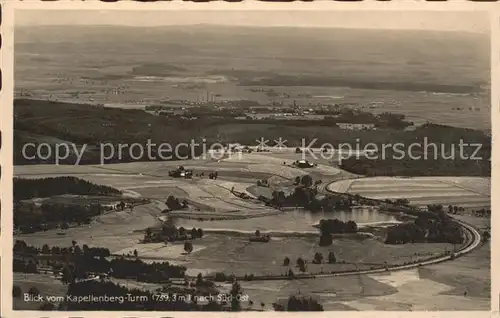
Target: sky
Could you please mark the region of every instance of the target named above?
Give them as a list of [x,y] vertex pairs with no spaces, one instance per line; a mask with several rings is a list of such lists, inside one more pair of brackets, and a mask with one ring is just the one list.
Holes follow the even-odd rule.
[[453,31],[462,31],[482,33],[489,33],[490,27],[489,16],[484,12],[444,11],[439,12],[407,11],[247,11],[181,11],[177,10],[161,11],[123,11],[111,10],[107,11],[87,10],[15,10],[15,24],[19,26],[64,25],[115,25],[138,26],[156,26],[206,24],[251,26],[280,26],[379,29],[430,30]]

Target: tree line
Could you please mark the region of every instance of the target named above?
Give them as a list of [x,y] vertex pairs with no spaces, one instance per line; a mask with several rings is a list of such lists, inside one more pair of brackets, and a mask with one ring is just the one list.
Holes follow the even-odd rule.
[[[204,279],[200,272],[195,281],[189,283],[184,276],[186,267],[171,265],[167,262],[161,263],[145,263],[137,259],[131,260],[121,257],[108,260],[111,255],[108,249],[84,245],[81,249],[75,240],[70,247],[61,247],[44,245],[40,248],[28,245],[23,240],[16,240],[14,247],[14,256],[41,255],[64,256],[61,258],[55,257],[48,262],[56,276],[60,274],[62,282],[68,286],[67,299],[58,305],[47,302],[41,304],[39,310],[142,310],[146,311],[157,310],[188,311],[234,311],[249,310],[254,301],[248,303],[244,309],[238,296],[242,294],[242,288],[233,275],[232,277],[224,275],[223,280],[216,275],[214,281],[232,281],[232,289],[219,301],[210,301],[204,304],[198,304],[195,296],[217,294],[214,290],[215,286],[212,279]],[[124,279],[135,279],[139,281],[164,284],[163,288],[154,292],[138,289],[129,289],[107,280],[107,276]],[[315,301],[306,301],[295,298],[288,302],[286,308],[280,305],[273,304],[273,308],[278,311],[308,311],[323,310],[320,304]],[[74,297],[85,296],[89,295],[96,297],[107,296],[122,297],[126,299],[134,298],[134,301],[114,302],[74,302],[70,300]],[[18,266],[23,263],[18,257],[14,257],[14,272],[23,272],[38,273],[36,259],[32,263],[32,271],[28,271]],[[20,298],[22,294],[20,287],[14,284],[13,289],[13,298]],[[184,284],[178,286],[171,283],[171,278],[184,278]],[[305,271],[306,261],[299,257],[297,261],[298,266]],[[315,253],[313,263],[322,262],[322,253]],[[38,289],[32,286],[27,293],[34,295],[41,294]],[[329,263],[336,262],[334,253],[330,252],[328,258]],[[94,279],[87,279],[98,273],[107,275],[99,275]],[[158,296],[165,300],[167,296],[170,301],[158,301]],[[248,275],[247,280],[251,280],[252,275]],[[263,302],[260,307],[265,307]]]
[[161,230],[155,230],[154,232],[152,228],[147,228],[144,237],[143,242],[146,243],[168,242],[179,241],[194,240],[198,238],[202,238],[204,235],[203,229],[199,228],[192,228],[190,231],[182,227],[177,228],[172,222],[168,221],[161,225]]
[[[307,260],[306,260],[301,257],[299,257],[296,261],[296,265],[299,269],[299,271],[303,273],[307,271]],[[313,257],[312,263],[315,264],[323,264],[325,261],[323,254],[319,252],[316,252]],[[326,262],[329,264],[333,264],[337,263],[337,259],[334,252],[330,251],[328,254]],[[285,257],[283,261],[283,266],[290,266],[291,262],[290,258],[289,257]],[[292,269],[288,269],[287,275],[293,277],[294,275]]]
[[47,202],[38,207],[31,203],[23,203],[15,202],[13,210],[13,219],[14,227],[24,233],[33,233],[39,231],[43,231],[55,228],[68,229],[71,224],[79,225],[84,224],[89,224],[93,218],[101,214],[103,210],[99,203],[93,203],[86,206],[74,204],[67,204]]
[[[345,131],[337,127],[332,127],[331,121],[305,120],[292,121],[258,120],[205,119],[188,121],[170,120],[162,116],[155,116],[141,110],[102,108],[90,107],[78,104],[22,99],[15,99],[14,104],[14,164],[31,164],[45,161],[41,160],[27,160],[22,153],[22,146],[27,142],[46,142],[45,135],[79,144],[89,144],[80,164],[100,163],[100,153],[98,145],[102,143],[123,144],[142,143],[145,148],[148,140],[156,144],[168,142],[173,145],[178,144],[186,140],[200,140],[205,137],[208,144],[218,142],[217,136],[221,130],[232,132],[226,138],[244,144],[253,144],[256,138],[262,137],[271,140],[276,137],[275,131],[280,131],[280,136],[288,140],[289,146],[299,146],[303,144],[302,138],[296,136],[315,136],[318,144],[326,143],[335,144],[345,143],[356,144],[358,140],[362,140],[361,147],[369,143],[383,144],[390,140],[394,143],[410,144],[424,136],[440,136],[427,141],[447,145],[458,145],[461,138],[473,143],[483,144],[483,149],[491,148],[491,140],[482,131],[429,124],[418,128],[414,131],[405,131],[401,129],[379,129],[375,131]],[[372,173],[391,174],[391,164],[394,172],[400,175],[422,175],[426,173],[426,169],[431,170],[433,174],[443,174],[440,169],[451,175],[454,170],[455,175],[471,174],[472,170],[479,171],[487,165],[473,169],[474,160],[444,160],[438,169],[434,160],[419,160],[417,165],[406,160],[381,160],[369,169]],[[51,118],[65,112],[73,115],[57,125],[39,118]],[[121,162],[135,161],[126,150],[122,155]],[[178,155],[192,157],[191,150],[181,147]],[[370,160],[351,158],[346,161],[354,160],[348,168],[355,162],[361,162],[368,164]],[[74,164],[77,156],[71,156],[63,163]],[[196,147],[194,155],[201,155],[202,147]],[[467,165],[467,171],[460,170],[460,164]],[[116,156],[106,163],[120,161]],[[162,160],[153,148],[152,155]],[[385,122],[389,123],[394,120],[384,117]],[[53,163],[53,158],[49,158],[46,163]],[[352,169],[364,169],[361,165]],[[172,160],[176,160],[175,156],[172,152]],[[236,126],[241,129],[229,129]],[[398,121],[398,114],[393,118]],[[144,155],[144,160],[151,160]],[[32,124],[36,118],[37,124]]]
[[[353,156],[342,161],[339,168],[354,173],[367,176],[487,176],[491,176],[491,138],[482,131],[428,123],[418,127],[416,130],[398,133],[390,139],[394,145],[398,143],[408,146],[417,142],[421,143],[421,148],[413,148],[411,155],[403,154],[398,149],[378,147],[378,149],[384,149],[385,155],[372,158]],[[466,140],[471,144],[482,145],[476,154],[476,147],[465,147],[460,151],[464,152],[459,156],[447,158],[451,155],[442,156],[444,152],[454,154],[459,151],[458,146],[461,140]],[[433,144],[441,147],[424,147],[424,139],[428,145]],[[382,139],[374,142],[378,146],[387,141]],[[374,136],[380,134],[373,131]]]
[[352,220],[344,222],[337,219],[323,219],[319,221],[320,237],[319,246],[328,246],[333,243],[332,234],[352,233],[356,233],[358,229],[356,222],[352,221]]
[[[116,197],[119,201],[120,191],[111,187],[99,185],[74,177],[57,177],[53,178],[29,179],[14,178],[14,197],[13,216],[14,228],[24,233],[31,233],[56,228],[67,229],[72,224],[78,225],[90,223],[93,218],[101,214],[105,210],[110,208],[102,206],[98,200],[93,200],[89,197],[88,202],[76,203],[71,200],[63,201],[59,201],[47,200],[39,204],[23,201],[35,198],[46,198],[57,195],[69,194],[76,195],[101,196],[111,196]],[[125,202],[121,201],[116,207],[123,210],[126,206]]]
[[275,311],[289,311],[293,312],[304,311],[324,311],[323,306],[315,299],[311,297],[299,296],[291,295],[286,302],[286,306],[282,304],[278,303],[273,303],[273,307]]
[[41,198],[64,194],[83,195],[112,196],[122,195],[121,191],[111,187],[92,183],[82,179],[70,176],[64,176],[60,177],[35,179],[13,178],[13,196],[15,201],[25,200],[35,198]]
[[284,207],[300,207],[312,212],[327,211],[331,211],[341,209],[347,209],[354,204],[352,200],[332,194],[325,195],[321,198],[317,198],[318,192],[316,186],[320,184],[321,180],[314,181],[310,175],[305,175],[301,177],[297,176],[294,180],[295,189],[287,196],[284,191],[273,191],[270,198],[259,196],[259,200],[270,206],[280,209]]
[[[16,240],[13,250],[16,257],[14,257],[13,270],[16,272],[23,272],[38,273],[38,257],[41,255],[50,256],[48,263],[54,273],[62,275],[62,281],[65,283],[72,283],[80,279],[87,279],[91,273],[101,273],[109,275],[116,278],[133,278],[139,281],[152,282],[164,281],[173,278],[183,278],[185,275],[186,267],[182,266],[173,265],[168,262],[160,262],[146,263],[137,258],[138,254],[135,252],[135,259],[129,259],[122,256],[116,257],[109,259],[111,255],[109,249],[98,247],[89,247],[85,244],[81,249],[74,240],[71,247],[50,247],[45,244],[41,249],[32,246],[28,246],[24,241]],[[25,258],[29,260],[27,264],[24,260]]]
[[430,211],[437,212],[433,215],[425,214],[420,215],[412,222],[399,224],[388,228],[385,243],[390,244],[423,243],[425,242],[434,243],[441,243],[462,244],[464,240],[462,228],[459,224],[449,217],[446,214],[439,205],[428,206]]

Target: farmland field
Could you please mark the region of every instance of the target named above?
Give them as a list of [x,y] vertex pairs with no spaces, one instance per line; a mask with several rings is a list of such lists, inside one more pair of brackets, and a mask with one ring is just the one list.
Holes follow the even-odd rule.
[[[315,265],[309,262],[308,271],[314,273],[347,270],[376,268],[387,264],[399,264],[440,255],[455,248],[450,244],[424,244],[386,245],[374,238],[337,238],[330,247],[318,247],[317,230],[312,226],[324,218],[337,218],[345,221],[356,220],[362,230],[364,224],[395,222],[393,215],[367,210],[314,213],[297,210],[276,213],[250,201],[242,200],[230,194],[231,188],[252,193],[256,184],[240,180],[235,175],[241,167],[259,166],[258,158],[271,163],[275,182],[289,182],[289,176],[282,173],[282,153],[275,156],[271,152],[264,155],[243,156],[240,163],[236,160],[207,161],[205,165],[214,170],[225,168],[227,173],[214,180],[196,177],[190,180],[168,178],[168,171],[176,166],[169,163],[124,164],[79,167],[74,175],[89,181],[114,187],[153,200],[151,204],[136,206],[133,211],[112,212],[98,217],[91,225],[67,229],[64,236],[58,235],[56,229],[40,233],[16,235],[15,239],[21,239],[32,245],[66,246],[73,240],[82,245],[108,247],[113,254],[126,254],[136,250],[145,262],[165,261],[186,266],[188,275],[207,274],[218,272],[261,275],[283,275],[288,268],[282,265],[284,257],[289,257],[293,262],[298,256],[311,260],[315,252],[334,252],[338,260],[346,263]],[[380,275],[361,275],[355,278],[329,277],[319,280],[310,280],[262,282],[242,282],[242,286],[257,308],[262,301],[268,310],[271,303],[298,290],[319,297],[327,310],[374,310],[378,309],[415,310],[420,308],[453,309],[487,308],[489,302],[483,280],[476,281],[473,277],[488,277],[489,249],[485,246],[456,260],[415,270],[410,270]],[[359,194],[368,196],[376,194],[377,198],[394,198],[394,193],[408,186],[408,198],[418,198],[419,192],[433,194],[426,189],[443,191],[444,187],[478,196],[483,195],[487,204],[488,181],[478,178],[371,178],[340,180],[342,175],[350,176],[337,168],[338,174],[322,174],[322,170],[312,168],[305,172],[317,176],[324,176],[327,186],[335,191],[366,191]],[[141,244],[145,227],[159,225],[164,207],[163,201],[169,195],[188,199],[202,210],[186,212],[173,219],[177,226],[202,228],[206,233],[203,238],[193,241],[193,251],[187,256],[181,243],[164,244],[160,243]],[[47,165],[15,167],[15,176],[32,178],[71,174],[66,168]],[[248,242],[248,236],[256,230],[275,233],[269,243]],[[216,216],[230,218],[235,215],[254,217],[245,219],[199,220]],[[28,286],[31,280],[16,275],[16,281]],[[205,163],[192,161],[184,166],[202,167]],[[18,308],[27,308],[21,303],[17,302]],[[467,222],[482,220],[472,217]],[[476,262],[485,263],[474,269]],[[485,220],[479,227],[489,226]],[[332,178],[340,181],[327,184]],[[448,200],[462,197],[446,196]],[[290,160],[299,155],[289,154]],[[186,219],[191,214],[196,218]]]
[[455,205],[467,208],[481,208],[490,206],[490,178],[470,177],[426,177],[396,178],[375,177],[352,180],[342,180],[330,184],[328,188],[333,191],[346,192],[376,199],[391,199],[406,198],[413,204],[424,206],[430,204]]

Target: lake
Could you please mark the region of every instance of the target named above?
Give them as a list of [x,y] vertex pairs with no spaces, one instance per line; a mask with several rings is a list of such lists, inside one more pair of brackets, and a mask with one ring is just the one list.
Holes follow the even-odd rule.
[[318,224],[321,219],[338,219],[344,221],[354,220],[358,225],[378,223],[396,222],[396,220],[392,215],[364,208],[345,211],[323,212],[318,212],[314,213],[302,210],[287,211],[282,214],[269,216],[258,217],[246,219],[234,220],[203,221],[177,218],[175,222],[177,226],[182,226],[186,228],[199,227],[206,229],[234,230],[241,231],[248,231],[252,232],[256,230],[267,231],[297,232],[302,231],[316,231],[313,225]]

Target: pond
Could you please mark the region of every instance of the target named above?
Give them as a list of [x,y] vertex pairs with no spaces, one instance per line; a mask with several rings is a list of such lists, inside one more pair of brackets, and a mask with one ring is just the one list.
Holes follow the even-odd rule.
[[318,224],[321,219],[338,219],[344,221],[354,220],[358,225],[378,223],[396,222],[395,217],[389,214],[383,213],[374,209],[362,208],[358,208],[344,211],[320,212],[313,213],[308,211],[300,210],[287,211],[277,215],[258,217],[246,219],[234,220],[227,220],[205,221],[177,218],[175,222],[177,226],[182,226],[186,228],[199,227],[206,229],[215,229],[226,230],[247,231],[251,232],[256,230],[267,231],[298,232],[303,232],[318,231],[312,226]]

